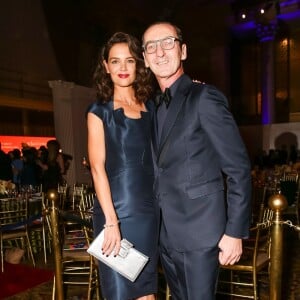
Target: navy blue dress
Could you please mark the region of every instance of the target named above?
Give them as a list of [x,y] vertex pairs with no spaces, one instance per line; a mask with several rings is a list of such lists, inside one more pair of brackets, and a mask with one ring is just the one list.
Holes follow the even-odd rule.
[[[123,300],[132,299],[157,292],[157,259],[158,223],[156,217],[154,206],[153,185],[154,175],[151,148],[151,109],[147,112],[141,112],[141,118],[137,119],[133,119],[126,117],[122,108],[113,110],[113,102],[111,101],[105,104],[94,103],[89,107],[88,111],[98,116],[103,122],[105,135],[106,155],[106,170],[110,185],[113,201],[120,223],[120,227],[122,238],[125,238],[134,244],[135,248],[147,255],[150,259],[146,266],[134,283],[130,281],[102,263],[99,264],[100,278],[100,283],[103,297],[107,300]],[[105,221],[101,208],[97,199],[95,199],[94,208],[94,227],[95,237],[103,228]]]

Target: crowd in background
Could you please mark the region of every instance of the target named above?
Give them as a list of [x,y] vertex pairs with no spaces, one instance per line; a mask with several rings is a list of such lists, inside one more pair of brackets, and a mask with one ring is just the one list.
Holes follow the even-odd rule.
[[[17,187],[23,185],[31,185],[33,186],[42,185],[44,192],[51,188],[56,188],[58,184],[65,184],[65,176],[73,156],[61,153],[60,145],[57,140],[49,140],[46,146],[42,146],[38,148],[28,146],[27,144],[23,144],[21,149],[14,149],[6,154],[1,148],[1,141],[0,144],[0,180],[12,181]],[[273,168],[276,166],[284,165],[292,167],[299,171],[300,167],[300,154],[296,145],[292,145],[289,149],[283,144],[280,149],[270,149],[268,153],[260,149],[254,158],[253,165],[253,169],[260,169],[260,170]]]
[[292,174],[297,178],[295,174],[300,174],[300,160],[299,151],[296,145],[291,145],[289,148],[283,145],[278,149],[270,149],[268,154],[264,151],[260,151],[255,158],[252,170],[252,174],[253,184],[259,186],[265,186],[268,188],[268,192],[274,193],[280,190],[283,195],[287,197],[288,203],[289,205],[293,204],[296,198],[296,194],[298,187],[297,180],[291,180],[294,182],[289,182],[286,178]]
[[38,148],[32,147],[25,144],[22,145],[22,149],[14,149],[6,154],[1,148],[1,142],[0,145],[0,180],[12,181],[17,187],[28,185],[36,186],[41,184],[44,192],[52,188],[57,188],[58,184],[65,184],[65,176],[70,164],[71,156],[62,154],[58,140],[49,140],[46,147],[42,146]]
[[282,146],[278,149],[270,149],[268,153],[264,150],[260,149],[256,155],[253,163],[254,167],[258,167],[259,169],[272,168],[273,168],[278,165],[293,165],[300,161],[300,157],[299,150],[298,150],[296,145],[291,145],[289,149],[286,145],[280,145]]

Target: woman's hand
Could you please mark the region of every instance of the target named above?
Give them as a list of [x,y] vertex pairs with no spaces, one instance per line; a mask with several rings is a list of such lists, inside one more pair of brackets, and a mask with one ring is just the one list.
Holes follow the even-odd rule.
[[104,225],[104,240],[102,246],[102,253],[107,256],[111,255],[112,254],[115,256],[117,256],[120,250],[121,241],[121,237],[120,230],[118,224],[106,224],[108,225]]

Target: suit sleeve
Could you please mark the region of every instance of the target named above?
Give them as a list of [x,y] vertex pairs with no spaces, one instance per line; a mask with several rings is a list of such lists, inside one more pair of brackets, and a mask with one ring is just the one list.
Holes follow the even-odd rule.
[[246,148],[240,135],[239,130],[228,108],[228,102],[225,96],[213,86],[206,85],[200,97],[199,106],[199,116],[202,128],[207,135],[212,147],[215,149],[216,155],[222,172],[225,176],[226,180],[227,223],[226,224],[225,234],[238,238],[247,238],[249,233],[250,219],[251,195],[251,168]]

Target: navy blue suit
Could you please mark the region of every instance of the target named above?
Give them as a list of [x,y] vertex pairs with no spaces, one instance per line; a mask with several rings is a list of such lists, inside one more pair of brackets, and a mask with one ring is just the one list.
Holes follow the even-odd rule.
[[[246,149],[243,143],[234,119],[229,111],[227,99],[222,93],[212,86],[192,81],[187,75],[182,75],[176,82],[175,94],[171,85],[172,100],[162,124],[158,124],[155,119],[153,129],[153,151],[156,164],[156,176],[154,184],[154,189],[161,218],[160,242],[162,263],[171,289],[172,299],[189,300],[207,300],[214,299],[214,286],[217,278],[218,268],[218,243],[223,234],[238,238],[246,238],[249,231],[251,187],[250,165]],[[161,135],[159,138],[157,129],[158,125],[162,126]],[[187,290],[183,290],[182,285],[187,285]]]

